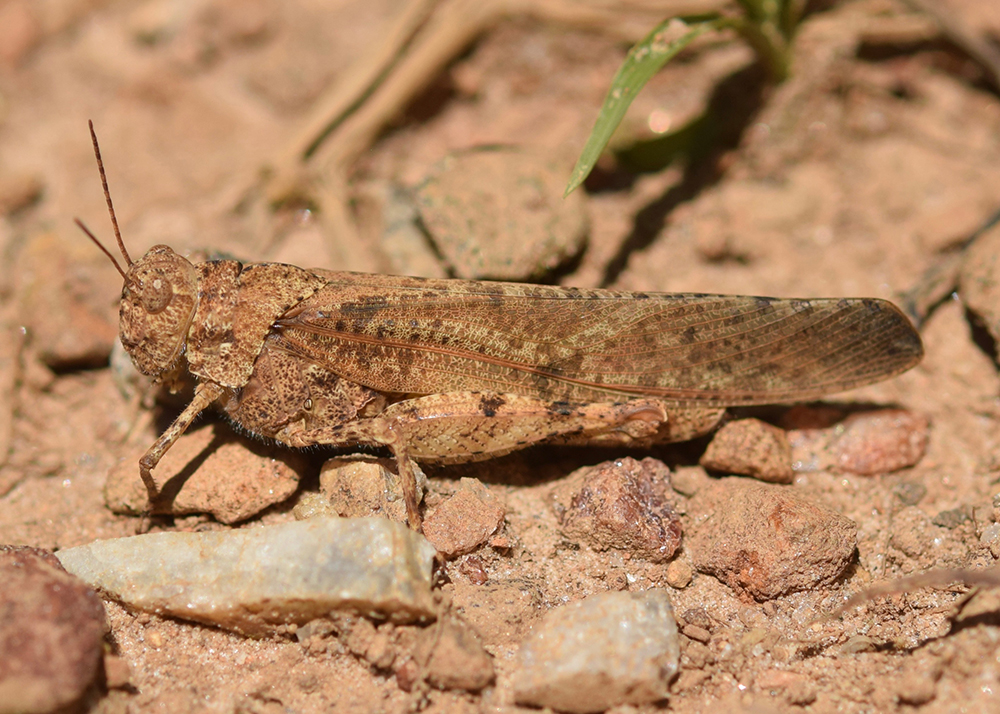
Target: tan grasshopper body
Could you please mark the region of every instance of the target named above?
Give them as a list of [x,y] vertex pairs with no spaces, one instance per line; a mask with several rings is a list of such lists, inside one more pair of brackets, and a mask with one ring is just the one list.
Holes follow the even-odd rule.
[[421,526],[413,461],[451,463],[492,458],[541,442],[640,445],[689,439],[712,430],[728,406],[809,400],[887,378],[914,366],[922,356],[921,340],[905,316],[890,303],[875,299],[786,299],[688,294],[635,293],[457,280],[438,280],[311,270],[276,263],[242,264],[232,259],[193,264],[166,246],[155,246],[136,262],[130,260],[114,225],[126,263],[120,313],[120,339],[141,372],[161,380],[174,380],[186,371],[198,380],[193,400],[139,461],[152,509],[159,495],[151,471],[199,413],[216,402],[239,427],[289,446],[387,446],[396,457],[411,527]]

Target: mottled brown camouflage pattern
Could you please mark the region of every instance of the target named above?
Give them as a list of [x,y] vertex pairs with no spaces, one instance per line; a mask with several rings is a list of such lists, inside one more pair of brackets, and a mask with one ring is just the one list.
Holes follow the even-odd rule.
[[807,400],[887,378],[914,366],[923,354],[919,337],[906,318],[890,303],[874,299],[797,300],[713,295],[634,293],[543,286],[311,271],[271,262],[247,265],[231,260],[193,264],[162,245],[129,266],[122,297],[121,338],[141,372],[169,380],[186,369],[199,380],[194,400],[142,458],[139,469],[154,505],[158,495],[150,470],[199,412],[218,400],[235,424],[290,446],[387,446],[396,454],[412,527],[420,528],[413,461],[452,463],[496,457],[538,442],[638,445],[690,439],[714,428],[726,406]]

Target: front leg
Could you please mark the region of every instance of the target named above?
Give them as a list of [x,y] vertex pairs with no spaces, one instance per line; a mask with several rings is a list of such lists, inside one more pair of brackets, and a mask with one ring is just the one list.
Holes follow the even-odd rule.
[[149,503],[149,513],[154,512],[161,494],[152,476],[152,471],[172,445],[187,429],[196,417],[222,395],[223,387],[211,382],[200,382],[197,386],[192,400],[181,413],[139,460],[140,475],[147,491]]
[[420,529],[414,461],[456,463],[481,460],[501,456],[537,443],[562,438],[584,441],[613,437],[614,443],[642,442],[653,438],[667,421],[667,411],[658,400],[639,399],[616,403],[579,405],[508,394],[459,392],[411,399],[393,404],[377,416],[337,425],[307,430],[289,427],[275,435],[280,442],[299,447],[321,444],[335,446],[376,445],[390,447],[396,459],[406,501],[409,525],[416,530]]

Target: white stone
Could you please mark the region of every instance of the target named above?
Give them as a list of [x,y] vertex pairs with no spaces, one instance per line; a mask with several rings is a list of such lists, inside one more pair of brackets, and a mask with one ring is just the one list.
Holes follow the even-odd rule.
[[677,672],[679,657],[678,632],[669,597],[664,590],[655,589],[637,593],[619,592],[602,593],[551,611],[521,645],[514,681],[515,698],[518,704],[551,708],[559,711],[586,714],[625,704],[639,705],[664,699],[668,694],[669,682]]
[[132,608],[215,625],[246,634],[263,635],[284,624],[300,624],[336,611],[347,610],[400,622],[429,621],[436,616],[431,590],[432,562],[436,551],[422,536],[397,523],[377,518],[351,519],[324,517],[287,524],[198,533],[169,532],[100,541],[56,553],[65,568],[98,590]]

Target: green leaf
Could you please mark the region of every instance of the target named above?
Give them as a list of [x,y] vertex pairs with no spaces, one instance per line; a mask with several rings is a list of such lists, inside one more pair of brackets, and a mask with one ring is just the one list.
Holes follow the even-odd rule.
[[[568,195],[580,185],[590,173],[631,103],[641,89],[659,69],[700,35],[718,28],[719,16],[692,24],[674,18],[660,23],[641,41],[633,47],[614,78],[594,126],[574,169],[564,195]],[[667,38],[684,29],[688,30],[674,40]]]

